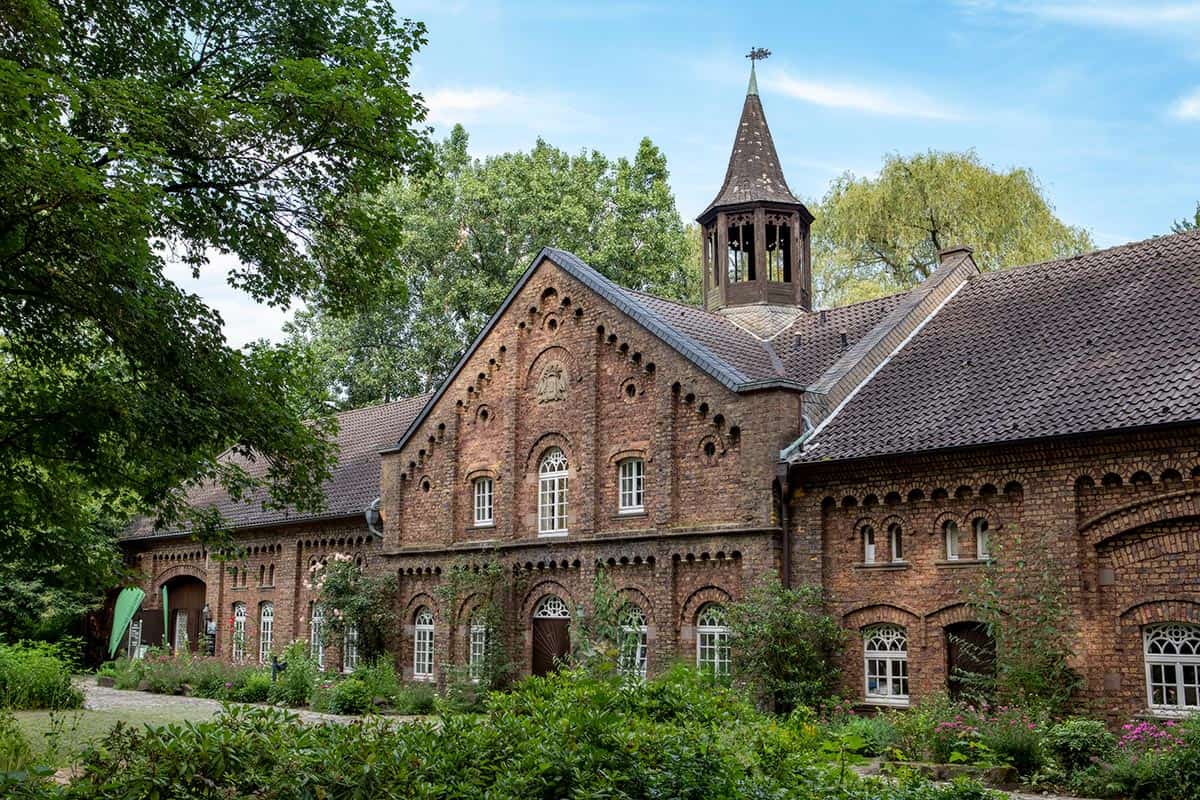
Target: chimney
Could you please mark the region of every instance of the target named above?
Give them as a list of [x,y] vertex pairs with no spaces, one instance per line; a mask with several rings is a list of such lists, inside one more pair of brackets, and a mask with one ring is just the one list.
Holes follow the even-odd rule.
[[959,245],[940,250],[938,254],[939,264],[944,265],[964,254],[969,257],[973,254],[972,248],[965,245]]

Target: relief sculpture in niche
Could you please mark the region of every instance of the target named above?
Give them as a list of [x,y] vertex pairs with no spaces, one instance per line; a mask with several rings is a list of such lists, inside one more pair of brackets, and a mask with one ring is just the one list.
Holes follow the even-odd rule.
[[567,382],[566,370],[562,362],[554,361],[544,366],[536,386],[536,397],[539,404],[561,401],[566,398]]

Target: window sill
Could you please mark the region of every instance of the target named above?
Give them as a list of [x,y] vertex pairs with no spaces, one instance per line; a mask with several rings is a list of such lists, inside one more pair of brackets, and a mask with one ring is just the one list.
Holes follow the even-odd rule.
[[949,568],[963,568],[990,564],[992,559],[963,558],[959,559],[945,559],[936,561],[934,566]]
[[636,509],[619,510],[617,514],[613,515],[614,520],[615,519],[636,518],[641,517],[643,518],[648,516],[647,511],[643,508],[638,508]]
[[855,569],[871,571],[896,571],[905,570],[911,567],[911,563],[906,561],[889,562],[862,562],[853,565]]
[[1175,721],[1185,719],[1195,715],[1200,714],[1200,707],[1192,709],[1158,708],[1152,708],[1146,709],[1136,715],[1136,719]]
[[568,537],[568,531],[559,531],[557,532],[546,532],[537,534],[539,539],[562,539]]
[[496,528],[495,521],[478,523],[477,523],[469,527],[468,531],[492,530]]
[[901,698],[877,697],[869,697],[859,701],[857,705],[864,708],[907,708],[911,705],[908,697]]
[[413,675],[415,676],[411,679],[415,682],[430,683],[434,682],[434,675],[419,675],[421,676]]

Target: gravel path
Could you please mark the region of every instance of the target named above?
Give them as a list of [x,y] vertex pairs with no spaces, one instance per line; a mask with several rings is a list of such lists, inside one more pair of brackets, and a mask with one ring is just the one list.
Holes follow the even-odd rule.
[[[78,685],[85,693],[85,709],[109,711],[131,710],[152,711],[158,709],[192,709],[198,712],[206,711],[212,716],[221,710],[222,703],[216,700],[186,696],[167,695],[97,686],[94,677],[89,676],[79,680]],[[353,722],[360,717],[322,713],[301,709],[288,709],[306,723],[329,722],[343,724]]]

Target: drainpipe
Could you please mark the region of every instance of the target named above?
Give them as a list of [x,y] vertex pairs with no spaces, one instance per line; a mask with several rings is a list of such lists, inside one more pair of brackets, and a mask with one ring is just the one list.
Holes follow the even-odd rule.
[[776,473],[780,488],[781,501],[780,506],[780,520],[782,528],[782,534],[781,583],[785,589],[791,588],[791,536],[788,511],[789,497],[790,493],[788,480],[789,470],[789,465],[785,462],[777,464]]

